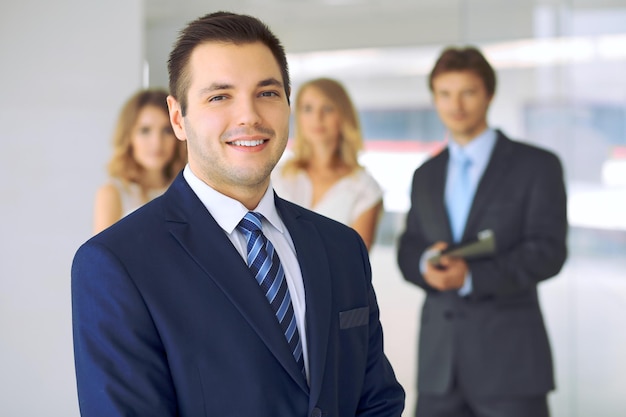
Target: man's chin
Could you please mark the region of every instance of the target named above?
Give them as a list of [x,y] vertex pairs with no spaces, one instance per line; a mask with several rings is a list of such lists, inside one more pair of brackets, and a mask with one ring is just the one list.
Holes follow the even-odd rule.
[[234,184],[250,188],[265,187],[269,184],[270,179],[270,175],[273,168],[273,165],[270,169],[266,168],[258,170],[252,170],[240,171],[236,173],[232,179]]

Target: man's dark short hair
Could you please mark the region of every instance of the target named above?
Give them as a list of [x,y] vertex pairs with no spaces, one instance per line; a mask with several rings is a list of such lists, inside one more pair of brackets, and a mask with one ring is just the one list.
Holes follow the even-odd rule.
[[447,72],[466,71],[471,71],[481,78],[489,96],[494,96],[496,88],[496,76],[493,68],[482,54],[477,48],[469,46],[464,48],[449,47],[445,49],[439,57],[429,76],[429,88],[433,92],[433,81],[437,76]]
[[191,80],[189,68],[189,63],[192,52],[198,45],[209,42],[218,42],[239,45],[260,42],[268,47],[279,65],[282,75],[286,95],[289,102],[290,88],[290,83],[287,60],[284,49],[278,38],[272,33],[268,26],[255,17],[227,12],[214,12],[206,15],[190,23],[181,31],[168,60],[169,84],[170,94],[181,104],[181,113],[185,117],[187,105],[187,95]]

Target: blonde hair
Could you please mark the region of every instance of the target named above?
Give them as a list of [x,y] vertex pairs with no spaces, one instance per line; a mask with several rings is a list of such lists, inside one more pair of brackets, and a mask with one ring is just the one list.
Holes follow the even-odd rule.
[[[144,89],[137,92],[126,101],[119,114],[113,137],[113,155],[108,164],[108,172],[111,177],[119,179],[125,184],[138,181],[143,173],[143,169],[135,160],[132,155],[132,133],[141,111],[148,106],[153,106],[162,110],[169,117],[167,102],[168,93],[162,89]],[[172,159],[164,168],[164,175],[170,183],[181,169],[185,166],[187,159],[186,142],[178,141]]]
[[338,166],[344,166],[352,170],[362,167],[358,161],[358,152],[363,149],[363,140],[357,112],[346,90],[342,84],[335,80],[327,78],[317,78],[309,81],[301,85],[296,96],[295,105],[295,133],[292,149],[293,157],[285,163],[283,173],[287,175],[294,174],[299,170],[307,168],[313,156],[311,147],[305,138],[297,121],[303,93],[307,88],[315,88],[334,104],[339,111],[341,122],[339,145],[334,163]]

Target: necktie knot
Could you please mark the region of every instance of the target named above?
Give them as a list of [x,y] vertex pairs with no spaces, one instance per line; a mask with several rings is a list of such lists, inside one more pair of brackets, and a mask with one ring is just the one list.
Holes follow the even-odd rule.
[[261,222],[262,216],[260,213],[252,212],[248,212],[240,222],[237,227],[243,232],[247,234],[258,232],[262,232],[262,224]]
[[471,158],[465,153],[465,152],[462,151],[458,152],[454,159],[458,167],[464,170],[468,169],[471,166],[472,162]]

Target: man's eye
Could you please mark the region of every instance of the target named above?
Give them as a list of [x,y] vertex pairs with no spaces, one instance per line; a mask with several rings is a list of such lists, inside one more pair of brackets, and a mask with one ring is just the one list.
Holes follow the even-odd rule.
[[279,95],[276,92],[272,91],[265,91],[260,94],[260,95],[264,97],[276,97]]
[[209,102],[212,102],[221,101],[227,98],[225,97],[227,96],[221,95],[217,96],[214,96],[209,99]]

